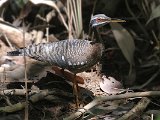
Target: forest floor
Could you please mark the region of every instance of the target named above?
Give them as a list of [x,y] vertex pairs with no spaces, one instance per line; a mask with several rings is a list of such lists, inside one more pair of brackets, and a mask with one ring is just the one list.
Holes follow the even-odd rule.
[[[0,11],[1,15],[0,24],[0,82],[1,80],[0,89],[0,120],[21,120],[25,119],[34,120],[59,120],[63,119],[70,120],[76,119],[93,120],[160,120],[160,96],[160,83],[159,79],[160,73],[160,26],[159,28],[160,22],[159,18],[160,2],[157,0],[152,0],[148,1],[144,0],[139,1],[119,0],[112,0],[112,2],[104,0],[99,1],[71,0],[58,0],[60,1],[44,0],[39,1],[33,0],[9,0],[0,0]],[[95,38],[89,24],[92,15],[98,14],[102,14],[102,13],[112,18],[122,19],[126,21],[125,23],[116,24],[109,24],[100,29],[100,34],[102,37],[105,48],[102,58],[96,65],[86,71],[77,74],[75,78],[74,78],[74,74],[67,70],[62,71],[61,68],[38,61],[28,57],[18,56],[7,56],[7,52],[33,44],[55,42],[66,39],[81,39],[94,40]],[[79,100],[79,109],[77,109],[73,92],[73,78],[80,84],[78,86]]]

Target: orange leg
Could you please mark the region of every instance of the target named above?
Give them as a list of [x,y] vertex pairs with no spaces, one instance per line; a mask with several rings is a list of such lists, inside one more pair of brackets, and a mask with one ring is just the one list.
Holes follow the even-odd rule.
[[74,74],[73,83],[73,93],[75,96],[76,108],[79,108],[79,99],[78,88],[78,84],[76,80],[76,74]]
[[[62,68],[57,67],[53,66],[52,68],[56,75],[66,78],[66,80],[71,81],[73,84],[73,78],[74,74],[72,72],[68,71],[66,71]],[[82,84],[84,84],[84,79],[82,77],[78,76],[75,77],[77,78],[75,78],[77,82],[77,83]]]
[[[79,97],[78,88],[78,84],[76,78],[76,74],[74,74],[73,77],[73,93],[75,97],[76,108],[79,108]],[[61,69],[62,74],[66,74],[65,73],[64,69]]]
[[64,71],[64,70],[62,67],[60,70],[56,67],[52,70],[56,71],[57,74],[63,76],[64,76],[68,79],[71,79],[69,80],[73,82],[73,93],[75,97],[76,108],[79,108],[79,91],[78,93],[79,89],[78,91],[78,85],[77,81],[82,84],[84,84],[84,80],[81,78],[77,76],[75,75],[77,74],[72,74],[68,72]]

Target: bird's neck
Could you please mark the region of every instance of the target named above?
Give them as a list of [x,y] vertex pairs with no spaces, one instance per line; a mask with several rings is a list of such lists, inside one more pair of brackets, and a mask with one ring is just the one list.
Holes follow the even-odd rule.
[[98,43],[102,43],[103,42],[99,32],[99,28],[95,28],[93,29],[94,33],[95,37],[96,37],[96,41],[94,42]]

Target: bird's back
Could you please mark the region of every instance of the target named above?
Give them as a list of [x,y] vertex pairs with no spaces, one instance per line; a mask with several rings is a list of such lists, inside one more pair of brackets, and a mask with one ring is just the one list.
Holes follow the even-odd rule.
[[47,62],[54,65],[58,66],[62,68],[65,68],[73,72],[79,72],[83,71],[97,63],[98,61],[101,57],[103,49],[103,47],[101,43],[94,43],[90,41],[86,40],[83,40],[75,39],[73,40],[64,40],[56,42],[48,43],[42,43],[35,45],[31,45],[25,48],[22,48],[15,51],[8,52],[8,55],[11,56],[18,56],[25,55],[35,59],[43,62]]

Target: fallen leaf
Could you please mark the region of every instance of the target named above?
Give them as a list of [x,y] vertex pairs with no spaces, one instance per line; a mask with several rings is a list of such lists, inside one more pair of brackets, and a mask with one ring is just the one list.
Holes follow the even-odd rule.
[[103,79],[100,83],[100,88],[105,92],[109,94],[116,94],[122,92],[122,88],[123,88],[121,83],[112,77],[108,77],[107,79],[107,77],[103,75],[102,78]]

